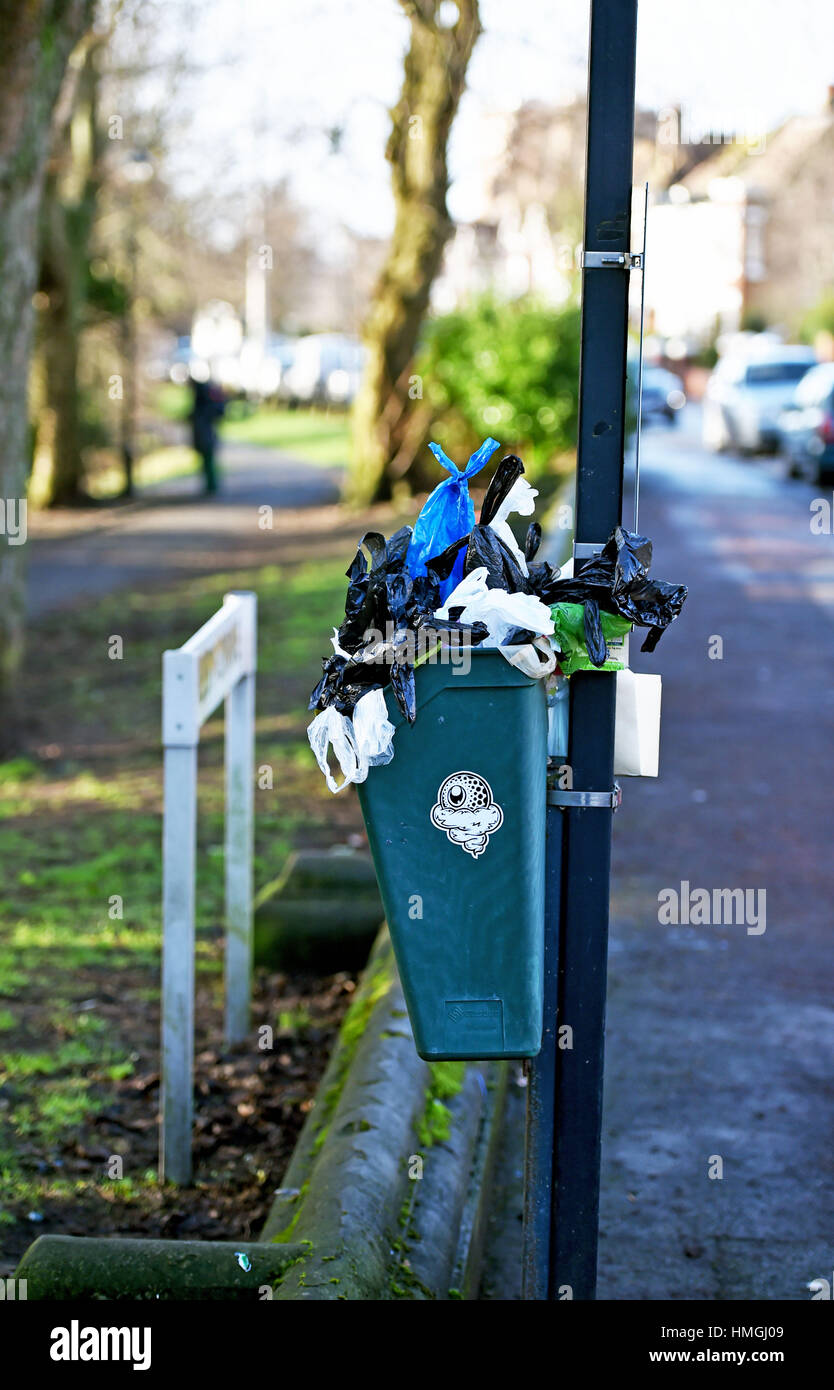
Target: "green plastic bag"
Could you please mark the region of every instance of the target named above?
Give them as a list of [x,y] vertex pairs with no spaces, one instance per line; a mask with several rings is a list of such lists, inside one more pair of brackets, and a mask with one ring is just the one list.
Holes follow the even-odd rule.
[[[563,673],[568,676],[579,670],[589,670],[616,671],[624,669],[624,663],[611,654],[601,667],[595,666],[588,655],[585,638],[584,619],[584,605],[580,603],[561,602],[550,608],[555,627],[551,641],[561,653],[559,664]],[[601,611],[600,616],[603,636],[607,644],[620,643],[623,637],[631,630],[632,624],[621,616]]]

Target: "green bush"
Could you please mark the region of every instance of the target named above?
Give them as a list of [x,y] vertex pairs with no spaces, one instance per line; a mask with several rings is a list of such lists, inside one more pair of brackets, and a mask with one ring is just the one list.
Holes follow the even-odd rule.
[[575,448],[577,427],[580,311],[574,303],[558,308],[528,298],[505,302],[487,295],[454,312],[427,322],[416,367],[433,416],[432,435],[459,464],[489,434],[495,435],[504,447],[520,454],[531,477],[541,476],[551,464]]
[[818,333],[825,333],[834,335],[834,291],[828,290],[811,309],[807,311],[801,321],[800,328],[800,336],[803,342],[812,343]]

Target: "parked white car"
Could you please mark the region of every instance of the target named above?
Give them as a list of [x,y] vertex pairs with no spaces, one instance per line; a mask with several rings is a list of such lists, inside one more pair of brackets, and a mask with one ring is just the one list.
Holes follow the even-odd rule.
[[359,386],[365,354],[364,349],[359,341],[346,335],[336,334],[317,334],[303,337],[296,341],[293,359],[282,380],[282,394],[292,401],[302,404],[322,403],[349,404],[354,398]]
[[730,354],[720,360],[708,381],[703,403],[702,429],[704,446],[715,453],[733,447],[744,453],[774,452],[780,444],[779,416],[792,398],[797,384],[817,361],[813,348],[796,345],[774,345],[770,343],[756,351]]
[[813,483],[823,483],[834,474],[834,362],[824,362],[810,370],[797,387],[792,400],[781,415],[782,449],[788,460],[788,469],[791,476],[804,478]]

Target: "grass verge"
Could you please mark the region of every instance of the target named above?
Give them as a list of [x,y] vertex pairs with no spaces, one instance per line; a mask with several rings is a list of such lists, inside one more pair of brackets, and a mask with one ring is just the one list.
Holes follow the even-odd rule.
[[224,421],[221,431],[223,439],[275,448],[309,462],[331,466],[347,466],[350,454],[350,417],[345,412],[304,409],[291,410],[262,407],[253,413],[235,418],[234,412]]
[[[40,623],[31,634],[24,695],[30,715],[26,753],[0,767],[0,1229],[11,1235],[11,1263],[33,1236],[48,1230],[76,1232],[137,1229],[129,1208],[142,1208],[151,1223],[145,1234],[170,1234],[164,1222],[175,1208],[189,1233],[194,1201],[200,1198],[220,1224],[207,1228],[217,1237],[239,1213],[217,1212],[234,1172],[238,1201],[243,1178],[266,1194],[279,1179],[353,986],[347,977],[325,984],[271,979],[255,1017],[272,1025],[278,1041],[268,1058],[253,1049],[235,1063],[218,1052],[222,976],[223,818],[223,718],[206,724],[200,752],[197,919],[198,1116],[222,1089],[230,1118],[207,1122],[197,1137],[201,1195],[160,1193],[155,1170],[160,922],[161,755],[159,744],[161,652],[181,644],[218,607],[228,588],[253,588],[260,599],[255,888],[278,872],[291,847],[329,844],[360,829],[356,798],[330,798],[306,742],[306,697],[343,604],[345,558],[341,541],[313,563],[278,565],[181,582],[149,593],[114,595]],[[260,1091],[272,1107],[267,1155],[252,1166]],[[108,659],[109,639],[116,632],[123,638],[123,659]]]

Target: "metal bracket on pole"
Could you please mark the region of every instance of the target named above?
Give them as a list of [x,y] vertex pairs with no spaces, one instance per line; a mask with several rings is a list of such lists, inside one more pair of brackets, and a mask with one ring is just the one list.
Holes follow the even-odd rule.
[[593,250],[581,252],[581,268],[585,270],[610,268],[628,270],[643,270],[645,263],[645,252],[620,252]]
[[573,555],[574,559],[583,559],[594,558],[600,554],[604,548],[605,542],[573,542]]
[[577,808],[597,808],[616,811],[622,802],[622,792],[619,784],[615,784],[611,791],[588,791],[553,789],[547,789],[547,804],[556,806],[562,809]]
[[[626,271],[637,270],[641,271],[641,283],[636,432],[635,440],[634,531],[638,533],[639,511],[640,457],[642,422],[643,366],[645,307],[645,276],[649,185],[647,181],[644,186],[643,239],[642,250],[635,252],[621,252],[593,250],[586,250],[581,253],[580,262],[583,270],[612,268]],[[575,557],[578,552],[574,546]]]

